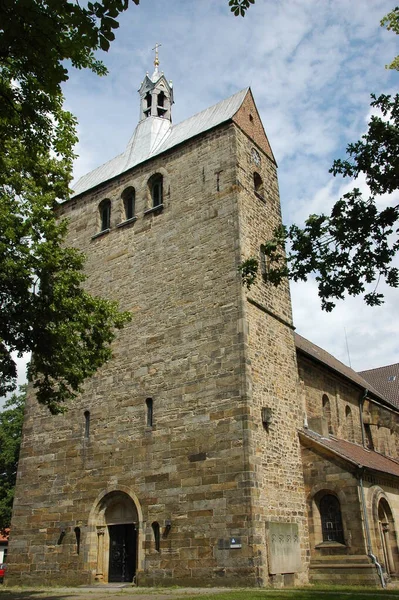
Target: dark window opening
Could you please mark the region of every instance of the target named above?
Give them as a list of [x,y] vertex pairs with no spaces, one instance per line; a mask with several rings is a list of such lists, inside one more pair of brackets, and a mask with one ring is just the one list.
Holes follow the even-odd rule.
[[343,544],[345,543],[340,505],[338,498],[330,494],[326,494],[321,498],[319,506],[322,528],[323,542],[338,542]]
[[152,100],[152,96],[150,92],[147,92],[146,97],[145,95],[146,106],[147,110],[149,108],[151,108]]
[[129,188],[124,191],[122,195],[125,215],[125,220],[132,219],[135,215],[135,192],[134,188]]
[[163,91],[161,91],[158,95],[157,102],[158,106],[163,108],[164,107],[165,95]]
[[146,422],[148,427],[153,427],[153,399],[151,398],[147,398],[146,400],[147,414]]
[[90,431],[90,413],[89,411],[85,411],[84,413],[85,423],[84,435],[85,439],[89,439]]
[[165,104],[165,101],[166,97],[163,91],[162,91],[158,94],[157,101],[157,111],[158,117],[162,117],[164,116],[166,112],[166,108],[164,108]]
[[163,179],[161,175],[156,175],[151,179],[150,186],[151,196],[152,202],[152,206],[155,207],[159,206],[163,204]]
[[111,211],[111,202],[108,200],[106,200],[101,203],[99,207],[100,217],[100,223],[101,231],[105,231],[109,229],[110,229]]
[[81,553],[80,552],[81,533],[80,527],[75,527],[74,531],[76,540],[76,546],[77,554]]
[[158,553],[160,550],[160,526],[158,522],[153,522],[152,524],[153,533],[154,535],[155,549]]

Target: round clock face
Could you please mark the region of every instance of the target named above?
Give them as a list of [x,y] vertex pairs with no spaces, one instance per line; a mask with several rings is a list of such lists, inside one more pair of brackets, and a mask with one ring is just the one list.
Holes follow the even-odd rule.
[[253,148],[251,153],[253,162],[258,166],[260,165],[261,161],[260,155],[259,155],[258,151],[254,148]]

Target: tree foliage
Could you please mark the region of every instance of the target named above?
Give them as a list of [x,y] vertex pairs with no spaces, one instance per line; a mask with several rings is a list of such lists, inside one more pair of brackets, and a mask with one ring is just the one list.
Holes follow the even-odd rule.
[[[392,262],[399,249],[399,205],[378,208],[379,196],[399,190],[399,93],[394,96],[381,94],[378,98],[372,94],[371,108],[377,111],[371,118],[366,132],[360,140],[347,146],[347,158],[335,160],[330,171],[334,176],[340,175],[356,179],[363,174],[369,191],[366,198],[358,187],[343,195],[334,205],[329,215],[310,215],[302,228],[296,225],[277,227],[273,239],[264,242],[264,250],[269,262],[267,273],[262,275],[265,280],[277,285],[285,278],[305,281],[311,274],[315,274],[322,308],[331,312],[337,299],[343,299],[346,293],[353,296],[363,294],[366,305],[381,305],[384,297],[377,287],[381,280],[392,287],[399,287],[399,270]],[[244,283],[249,289],[258,274],[258,259],[252,257],[241,264],[240,269]],[[389,29],[399,33],[399,8],[395,9],[380,22]],[[398,57],[391,63],[391,68],[398,68]],[[285,253],[286,243],[290,249]]]
[[25,402],[26,398],[26,386],[21,386],[19,394],[13,394],[11,398],[6,401],[3,411],[0,414],[0,531],[4,532],[4,530],[10,527],[12,508],[21,441]]
[[[397,34],[399,34],[399,7],[395,7],[392,11],[385,16],[381,21],[381,26],[386,28],[387,30],[392,31]],[[392,62],[386,68],[392,69],[399,70],[399,56],[396,56]]]
[[231,12],[236,16],[240,16],[244,17],[248,8],[250,7],[250,5],[255,3],[255,0],[229,0],[229,4]]
[[33,352],[28,374],[36,388],[38,400],[55,413],[62,411],[64,403],[79,392],[82,382],[111,356],[110,344],[117,330],[131,318],[129,314],[119,312],[116,303],[90,296],[82,289],[84,256],[76,250],[64,246],[67,224],[56,220],[54,211],[59,203],[69,198],[76,122],[73,116],[63,109],[61,85],[68,77],[65,60],[69,60],[75,68],[89,68],[100,75],[105,73],[105,68],[94,56],[94,51],[100,48],[107,49],[114,35],[112,31],[118,24],[114,17],[127,8],[128,1],[108,0],[83,7],[63,0],[19,0],[4,0],[0,5],[0,322],[0,396],[11,391],[16,387],[16,364],[12,353]]

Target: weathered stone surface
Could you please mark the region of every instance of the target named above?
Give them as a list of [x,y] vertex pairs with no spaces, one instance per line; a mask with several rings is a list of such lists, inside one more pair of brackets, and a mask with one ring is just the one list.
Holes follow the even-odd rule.
[[[29,392],[15,500],[7,578],[10,583],[79,584],[110,581],[122,551],[130,571],[118,574],[143,585],[281,586],[307,582],[310,562],[312,577],[328,579],[328,573],[340,573],[341,563],[325,563],[339,552],[352,560],[354,581],[364,572],[371,579],[375,577],[368,561],[357,475],[342,459],[327,457],[309,448],[300,448],[298,431],[306,424],[362,444],[358,389],[309,359],[300,356],[298,369],[288,283],[275,288],[260,277],[249,292],[243,288],[237,269],[243,258],[260,255],[260,247],[281,221],[276,164],[250,93],[234,119],[132,169],[61,206],[59,216],[69,218],[68,243],[86,252],[87,287],[92,293],[118,300],[123,310],[130,310],[134,319],[118,336],[113,346],[114,358],[86,383],[82,395],[70,405],[67,414],[51,417]],[[399,511],[398,486],[394,479],[364,479],[365,495],[372,527],[372,546],[383,552],[379,530],[381,499]],[[317,502],[323,490],[340,497],[346,542],[335,549],[323,547]],[[367,401],[364,410],[380,451],[391,454],[398,449],[397,414],[387,417],[386,410]],[[278,556],[270,540],[270,528],[297,536],[297,550]],[[152,212],[148,181],[156,173],[163,175],[163,208]],[[131,185],[136,191],[136,220],[125,222],[122,192]],[[105,198],[111,200],[111,227],[99,236],[99,205]],[[327,430],[323,397],[328,396],[330,409]],[[90,412],[90,435],[85,436],[85,411]],[[262,187],[254,190],[254,173],[262,179]],[[151,420],[148,413],[149,399],[153,400]],[[399,552],[392,546],[397,564]]]

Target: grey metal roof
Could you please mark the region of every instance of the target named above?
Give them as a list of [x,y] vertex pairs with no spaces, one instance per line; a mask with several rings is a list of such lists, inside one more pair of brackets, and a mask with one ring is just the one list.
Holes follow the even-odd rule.
[[183,142],[231,119],[239,109],[249,89],[245,88],[232,96],[214,105],[176,125],[172,126],[170,121],[157,117],[152,117],[139,122],[124,152],[106,163],[80,178],[72,187],[76,196],[116,176],[121,174],[135,166],[166,151]]

